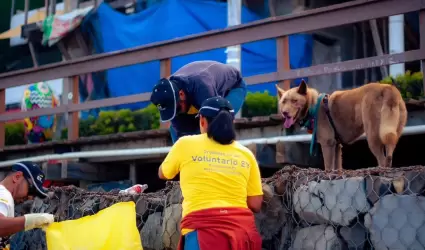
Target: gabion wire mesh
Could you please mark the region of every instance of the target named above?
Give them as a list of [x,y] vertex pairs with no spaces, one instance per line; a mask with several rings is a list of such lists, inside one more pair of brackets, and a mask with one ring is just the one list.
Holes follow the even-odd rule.
[[[417,166],[394,169],[373,168],[337,173],[329,173],[316,169],[302,169],[295,166],[286,166],[272,177],[263,180],[264,202],[260,213],[256,214],[257,228],[263,238],[263,249],[272,250],[295,249],[316,250],[335,249],[425,249],[425,167]],[[182,197],[178,182],[168,182],[166,188],[157,192],[131,196],[118,194],[118,190],[106,193],[90,192],[74,187],[52,188],[50,198],[26,203],[19,206],[17,214],[40,212],[54,213],[56,221],[75,219],[94,214],[100,210],[122,201],[134,201],[136,205],[137,223],[144,249],[151,250],[176,249],[180,234],[181,207]],[[14,235],[11,242],[11,249],[26,249],[37,250],[46,249],[45,234],[40,230],[34,230]]]

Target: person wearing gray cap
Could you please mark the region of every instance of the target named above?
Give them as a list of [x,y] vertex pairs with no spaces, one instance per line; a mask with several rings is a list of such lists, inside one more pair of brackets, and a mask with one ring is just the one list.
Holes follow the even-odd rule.
[[44,213],[39,213],[25,214],[24,216],[14,217],[15,202],[21,202],[27,199],[29,196],[43,198],[47,197],[47,193],[43,186],[45,176],[40,167],[32,162],[18,162],[13,165],[12,169],[0,183],[0,249],[8,249],[7,246],[9,244],[10,236],[18,232],[30,230],[36,228],[41,228],[54,222],[54,217],[52,214]]

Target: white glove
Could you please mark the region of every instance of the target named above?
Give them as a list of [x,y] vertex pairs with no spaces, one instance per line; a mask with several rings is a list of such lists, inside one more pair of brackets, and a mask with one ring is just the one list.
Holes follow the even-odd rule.
[[30,230],[36,228],[41,228],[44,226],[46,226],[54,222],[54,217],[52,214],[44,213],[35,213],[31,214],[26,214],[24,215],[25,219],[25,231]]

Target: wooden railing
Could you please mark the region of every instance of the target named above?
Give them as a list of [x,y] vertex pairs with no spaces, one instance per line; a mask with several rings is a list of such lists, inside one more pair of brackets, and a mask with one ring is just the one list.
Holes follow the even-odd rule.
[[[78,139],[78,112],[84,110],[145,101],[149,101],[150,93],[143,93],[129,96],[78,103],[78,75],[119,67],[156,60],[161,60],[161,77],[168,77],[171,73],[171,58],[178,56],[255,41],[273,38],[277,38],[277,72],[252,76],[244,79],[248,85],[279,81],[285,89],[289,88],[289,80],[299,78],[357,70],[420,60],[423,64],[425,57],[425,2],[421,0],[358,0],[307,11],[296,14],[270,18],[248,24],[240,25],[220,30],[185,37],[114,52],[90,56],[34,68],[16,71],[0,75],[0,148],[4,148],[5,140],[4,122],[29,117],[52,114],[69,113],[68,128],[68,140],[74,140]],[[406,13],[420,11],[420,48],[402,53],[378,56],[335,63],[317,65],[300,69],[289,69],[288,46],[288,35],[312,31]],[[68,103],[64,103],[58,108],[48,108],[16,113],[5,113],[5,89],[22,85],[59,78],[71,78],[69,87],[65,88],[63,94],[69,97]]]

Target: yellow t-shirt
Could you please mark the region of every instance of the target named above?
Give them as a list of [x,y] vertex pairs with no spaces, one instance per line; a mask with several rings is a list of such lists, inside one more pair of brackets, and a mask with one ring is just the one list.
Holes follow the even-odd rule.
[[[169,179],[174,178],[180,171],[180,184],[183,196],[182,213],[182,217],[192,212],[208,208],[229,207],[234,207],[247,208],[247,196],[257,196],[263,194],[260,172],[256,159],[249,149],[237,142],[227,145],[222,145],[209,138],[206,133],[198,135],[183,136],[174,144],[161,166],[162,171],[164,176]],[[183,234],[189,232],[186,230],[182,230]]]

